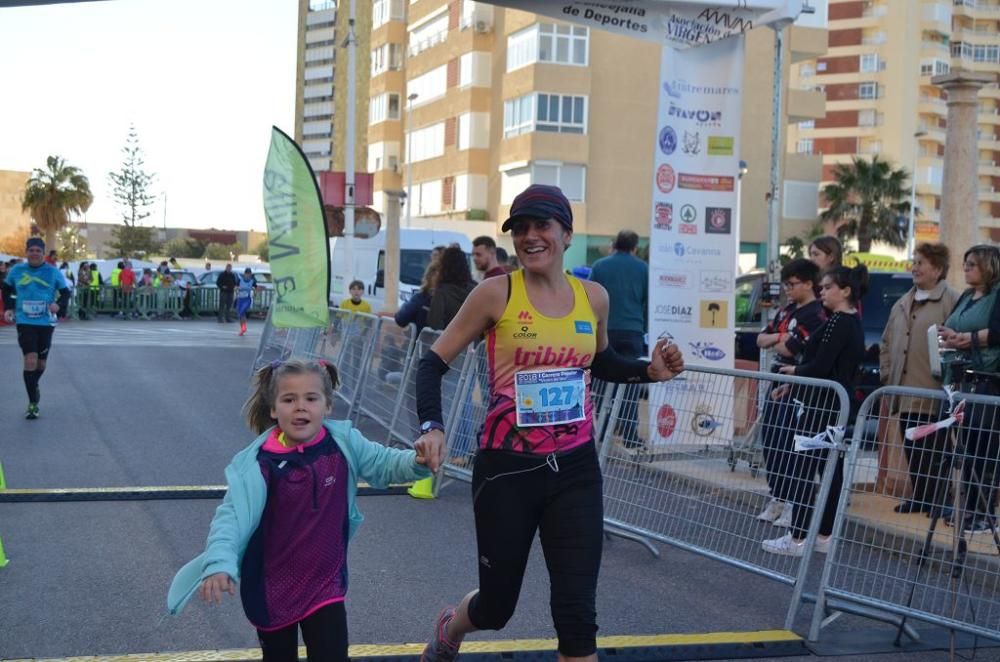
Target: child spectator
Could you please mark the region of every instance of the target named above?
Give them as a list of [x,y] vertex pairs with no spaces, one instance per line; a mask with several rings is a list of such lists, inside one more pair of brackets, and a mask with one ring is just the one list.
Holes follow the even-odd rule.
[[234,458],[225,471],[228,490],[211,523],[206,551],[183,567],[174,578],[168,593],[168,610],[176,615],[197,591],[203,601],[219,603],[224,592],[235,594],[235,584],[241,581],[240,594],[246,616],[256,628],[265,660],[297,660],[298,631],[301,627],[309,660],[347,660],[348,641],[345,599],[347,588],[347,546],[363,519],[354,499],[359,479],[377,486],[424,477],[430,472],[421,466],[428,460],[411,450],[392,449],[369,441],[347,421],[325,420],[333,408],[333,391],[339,381],[336,368],[328,363],[293,359],[262,367],[255,375],[253,392],[243,409],[248,424],[260,436]]
[[354,312],[367,313],[372,313],[372,309],[369,303],[361,299],[364,293],[365,287],[364,283],[359,280],[355,280],[350,283],[349,287],[350,299],[345,299],[340,302],[340,308]]

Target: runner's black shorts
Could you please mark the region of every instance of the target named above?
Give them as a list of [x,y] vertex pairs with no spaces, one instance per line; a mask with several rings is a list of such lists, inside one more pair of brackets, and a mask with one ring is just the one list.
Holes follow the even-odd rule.
[[45,360],[50,348],[54,327],[47,325],[17,324],[17,333],[18,343],[24,356],[31,353],[37,353],[40,359]]

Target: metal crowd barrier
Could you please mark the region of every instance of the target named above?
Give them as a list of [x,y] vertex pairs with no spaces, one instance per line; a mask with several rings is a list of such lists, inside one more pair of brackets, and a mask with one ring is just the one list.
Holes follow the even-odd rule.
[[[849,412],[848,393],[836,382],[739,370],[691,368],[678,378],[662,385],[592,385],[595,427],[604,477],[606,531],[641,542],[656,553],[650,541],[659,541],[733,565],[791,586],[794,591],[784,627],[789,629],[803,597],[803,585],[824,510],[813,505],[826,503],[838,469]],[[441,333],[428,329],[398,328],[393,319],[334,310],[331,327],[315,350],[294,338],[308,333],[264,327],[260,354],[322,356],[336,363],[345,379],[340,396],[353,420],[384,430],[383,444],[410,446],[420,434],[416,411],[416,376],[419,360]],[[489,400],[485,344],[473,344],[454,360],[443,381],[442,398],[447,449],[444,475],[468,482]],[[806,537],[801,556],[775,555],[762,550],[762,541],[781,537],[785,531],[755,517],[771,500],[767,478],[782,477],[781,491]],[[796,435],[828,442],[827,448],[800,453],[790,450]],[[766,467],[751,463],[751,472],[736,471],[739,454],[748,452],[769,457]]]
[[[832,546],[825,563],[809,636],[816,640],[830,608],[850,612],[855,605],[869,610],[863,614],[898,624],[900,631],[908,618],[1000,640],[1000,543],[995,516],[1000,449],[1000,398],[958,393],[950,401],[944,392],[886,386],[872,393],[861,406],[847,462]],[[965,400],[963,420],[935,430],[918,426],[949,420],[951,407]]]
[[[184,288],[174,286],[160,287],[137,287],[131,292],[124,292],[120,289],[106,285],[100,288],[75,288],[71,298],[68,316],[81,320],[92,319],[99,315],[107,315],[149,320],[154,319],[181,319],[206,315],[216,315],[219,307],[219,291],[217,287],[203,286]],[[273,289],[258,289],[249,312],[252,315],[267,315],[273,296]]]
[[[825,504],[837,466],[839,451],[834,449],[794,452],[794,436],[838,439],[834,430],[848,424],[849,402],[846,391],[836,382],[747,371],[701,367],[690,368],[672,381],[648,386],[648,399],[637,398],[640,389],[619,389],[602,440],[600,456],[604,477],[606,527],[678,547],[793,586],[793,596],[784,626],[789,629],[800,604],[805,577],[824,509],[813,504]],[[762,541],[781,537],[786,531],[756,517],[772,499],[772,493],[783,498],[806,540],[800,556],[779,555],[762,550]],[[764,476],[735,472],[730,460],[733,444],[764,444],[769,450],[772,490]]]

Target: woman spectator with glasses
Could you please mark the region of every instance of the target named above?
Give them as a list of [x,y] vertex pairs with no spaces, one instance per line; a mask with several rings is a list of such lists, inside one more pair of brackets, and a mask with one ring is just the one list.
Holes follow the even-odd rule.
[[[944,367],[945,383],[957,383],[961,390],[998,396],[996,381],[983,373],[996,373],[1000,367],[1000,308],[997,304],[1000,279],[1000,251],[992,245],[977,245],[966,251],[963,261],[964,279],[969,288],[962,294],[940,332],[941,343],[944,348],[954,350]],[[995,406],[972,403],[967,409],[961,431],[964,450],[962,473],[965,497],[963,526],[968,534],[989,531],[994,525],[997,475],[1000,440],[996,431],[998,410]],[[958,361],[974,371],[971,375],[959,368]]]
[[[882,384],[927,389],[940,389],[940,379],[931,374],[930,352],[938,352],[937,346],[929,347],[927,332],[932,325],[942,326],[954,308],[960,294],[945,282],[949,264],[949,251],[945,245],[925,243],[916,248],[911,268],[913,287],[893,305],[880,342],[880,378]],[[940,419],[941,412],[935,401],[922,398],[897,397],[889,399],[889,416],[898,418],[912,489],[912,497],[896,505],[894,509],[897,513],[930,512],[932,506],[942,503],[946,497],[948,434],[945,429],[916,442],[905,438],[905,430]]]

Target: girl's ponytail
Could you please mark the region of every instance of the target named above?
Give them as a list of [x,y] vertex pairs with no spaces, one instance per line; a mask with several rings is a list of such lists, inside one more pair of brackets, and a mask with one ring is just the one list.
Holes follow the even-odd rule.
[[270,414],[272,404],[270,395],[272,390],[271,383],[277,366],[273,363],[264,366],[255,373],[252,384],[252,392],[242,407],[242,413],[249,428],[256,433],[260,434],[275,423]]

